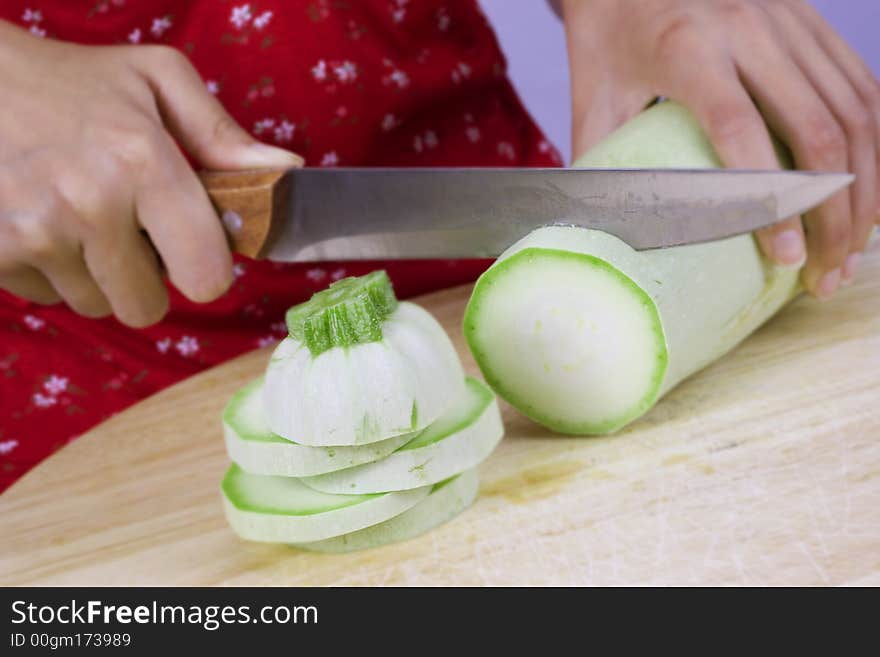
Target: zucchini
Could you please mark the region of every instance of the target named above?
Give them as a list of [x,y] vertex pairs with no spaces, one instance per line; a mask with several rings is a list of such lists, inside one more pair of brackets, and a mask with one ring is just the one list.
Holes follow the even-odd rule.
[[227,471],[221,485],[226,516],[231,527],[241,538],[252,541],[286,543],[314,542],[349,533],[383,522],[406,511],[428,496],[432,486],[404,491],[370,495],[332,495],[315,491],[296,478],[248,474],[234,463]]
[[[599,231],[567,226],[552,226],[536,230],[509,248],[478,281],[464,315],[464,335],[486,380],[498,394],[530,418],[555,431],[574,435],[613,433],[645,413],[674,385],[732,349],[798,293],[798,268],[774,267],[764,260],[751,234],[704,244],[637,252],[619,239]],[[574,165],[589,167],[720,167],[720,162],[694,117],[683,106],[667,101],[647,110],[604,139]]]
[[429,495],[410,509],[395,517],[373,526],[348,534],[316,542],[300,544],[296,546],[311,551],[329,553],[342,553],[373,548],[394,542],[408,540],[426,532],[450,520],[472,504],[477,494],[479,486],[477,472],[472,469],[433,486]]
[[272,432],[266,423],[262,400],[263,379],[259,378],[249,383],[234,394],[224,411],[223,418],[224,437],[229,458],[245,471],[254,474],[300,477],[321,474],[379,460],[413,439],[418,433],[403,434],[386,440],[360,446],[318,447],[303,445],[283,438]]
[[455,349],[442,327],[427,311],[412,303],[397,303],[385,272],[377,272],[364,277],[341,280],[288,312],[287,321],[291,334],[276,347],[267,369],[263,393],[268,424],[273,433],[306,446],[348,446],[370,444],[423,429],[445,412],[463,393],[464,373]]
[[501,417],[494,395],[488,387],[473,378],[467,378],[465,393],[457,403],[434,423],[400,448],[381,460],[302,479],[305,484],[318,491],[337,494],[362,494],[411,489],[440,482],[456,474],[474,467],[489,456],[503,436]]

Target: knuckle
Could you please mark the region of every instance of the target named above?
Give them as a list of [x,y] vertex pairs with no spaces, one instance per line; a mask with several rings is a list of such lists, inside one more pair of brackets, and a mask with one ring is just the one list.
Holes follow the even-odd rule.
[[874,119],[868,109],[861,105],[856,104],[847,108],[842,118],[842,121],[846,127],[849,134],[855,137],[861,138],[873,131],[874,125]]
[[728,24],[737,28],[753,29],[763,22],[763,17],[761,9],[751,2],[747,2],[740,0],[732,0],[722,4],[720,8],[721,13],[726,19]]
[[119,129],[110,137],[113,144],[113,157],[120,173],[127,175],[138,174],[151,167],[158,161],[162,146],[156,130],[150,126],[142,129]]
[[751,108],[740,103],[732,102],[720,102],[708,107],[706,118],[708,130],[715,139],[727,142],[741,140],[754,132],[756,124],[753,116],[754,112]]
[[847,143],[845,133],[832,117],[822,114],[811,116],[806,119],[802,137],[803,144],[813,164],[825,168],[835,168],[845,164]]
[[687,13],[683,13],[667,19],[657,33],[655,40],[657,56],[661,59],[667,59],[679,56],[682,52],[687,50],[687,44],[699,33],[694,18]]
[[175,68],[188,67],[189,63],[186,57],[178,50],[170,46],[164,45],[151,45],[142,47],[146,50],[147,57],[152,60],[157,67],[162,68],[170,67]]

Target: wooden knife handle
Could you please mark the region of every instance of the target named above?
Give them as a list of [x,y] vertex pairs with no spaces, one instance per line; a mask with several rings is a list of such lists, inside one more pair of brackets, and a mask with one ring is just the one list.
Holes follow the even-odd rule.
[[267,169],[230,172],[200,172],[200,178],[228,234],[233,251],[252,258],[259,258],[279,224],[277,219],[285,215],[284,207],[288,198],[287,190],[288,180],[285,169]]

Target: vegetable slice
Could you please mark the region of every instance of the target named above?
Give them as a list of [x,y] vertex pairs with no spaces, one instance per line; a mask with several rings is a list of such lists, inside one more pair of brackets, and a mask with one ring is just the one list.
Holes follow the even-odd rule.
[[352,532],[380,523],[406,511],[429,495],[431,487],[374,495],[331,495],[314,491],[296,478],[248,474],[234,463],[228,470],[221,485],[227,519],[234,531],[243,539],[264,542],[297,543],[318,541]]
[[[638,252],[611,235],[582,228],[558,226],[538,229],[507,250],[478,281],[465,313],[464,332],[469,345],[488,383],[504,398],[530,418],[554,430],[575,435],[613,432],[642,415],[665,393],[684,378],[726,353],[775,313],[799,291],[797,270],[775,267],[764,261],[751,234],[705,244]],[[592,167],[717,167],[721,165],[695,119],[684,107],[668,101],[643,112],[600,143],[574,164]]]
[[417,433],[405,434],[367,445],[342,447],[316,447],[298,444],[281,437],[271,431],[266,423],[262,400],[262,378],[251,382],[236,392],[228,404],[223,415],[224,434],[227,451],[231,459],[245,471],[253,474],[301,477],[326,473],[381,459],[413,439]]
[[435,420],[463,393],[464,373],[456,351],[442,327],[427,311],[412,303],[402,302],[382,325],[382,341],[357,344],[346,348],[334,347],[314,356],[304,344],[292,338],[286,338],[277,347],[267,369],[263,395],[268,424],[280,436],[311,446],[345,446],[369,444],[422,429]]
[[385,458],[374,462],[303,479],[304,483],[318,491],[340,494],[352,493],[359,494],[411,489],[439,482],[475,466],[487,458],[501,439],[504,431],[499,410],[493,393],[484,384],[468,376],[465,392],[452,408],[409,442]]
[[428,496],[410,509],[391,519],[381,523],[352,533],[321,541],[295,545],[306,550],[329,553],[342,553],[373,548],[394,542],[408,540],[426,532],[450,520],[471,505],[477,494],[479,485],[477,471],[473,469],[433,486]]

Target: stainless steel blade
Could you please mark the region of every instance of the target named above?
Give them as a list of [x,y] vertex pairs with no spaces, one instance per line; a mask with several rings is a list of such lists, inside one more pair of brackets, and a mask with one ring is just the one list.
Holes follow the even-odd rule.
[[708,241],[749,232],[806,211],[852,181],[852,175],[793,171],[693,170],[497,169],[304,169],[291,171],[289,210],[266,253],[267,258],[288,261],[429,258],[493,257],[537,227],[550,224],[571,224],[599,229],[615,235],[640,250]]

